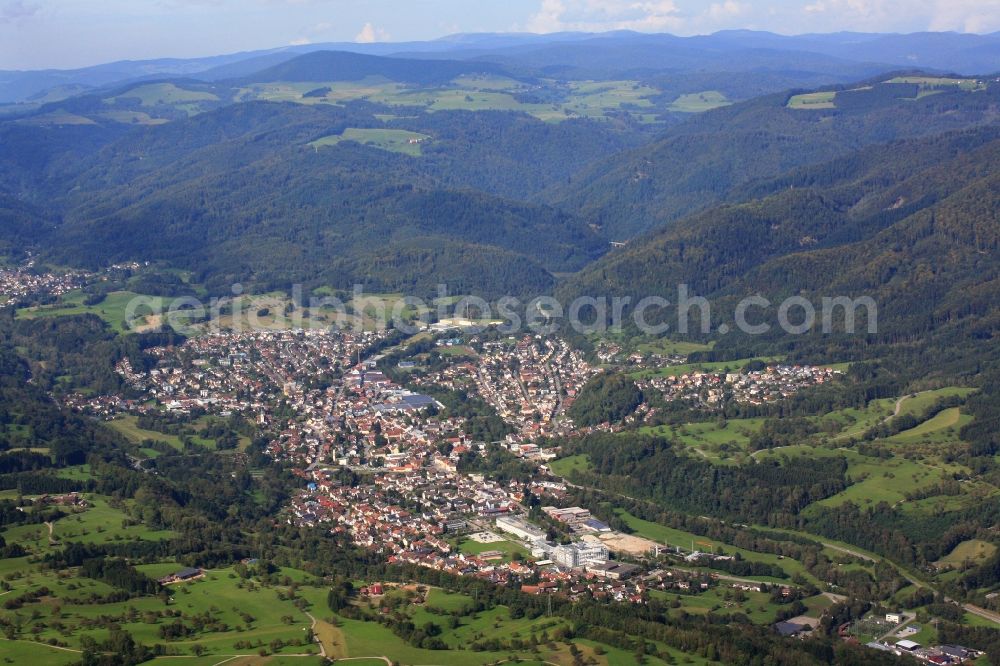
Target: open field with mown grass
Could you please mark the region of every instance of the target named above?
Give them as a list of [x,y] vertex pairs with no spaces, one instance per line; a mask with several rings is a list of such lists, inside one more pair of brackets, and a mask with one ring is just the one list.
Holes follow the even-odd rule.
[[668,109],[672,111],[686,113],[700,113],[732,104],[722,93],[712,90],[689,94],[682,95],[676,99],[669,105]]
[[350,141],[392,152],[396,152],[416,157],[421,155],[421,144],[430,139],[428,135],[400,129],[370,129],[346,128],[342,134],[326,136],[311,142],[308,145],[317,149],[324,146],[332,146],[344,141]]
[[159,297],[152,297],[129,291],[110,292],[102,302],[88,306],[84,302],[86,296],[80,290],[64,295],[57,304],[18,309],[17,317],[29,319],[38,317],[92,314],[102,318],[114,331],[125,331],[125,320],[135,317],[132,323],[142,326],[144,318],[153,311],[163,312],[166,299]]
[[937,566],[943,566],[948,565],[958,567],[967,562],[979,565],[997,552],[997,546],[988,542],[977,539],[972,539],[958,544],[950,553],[936,562]]
[[818,92],[795,95],[790,98],[787,104],[788,108],[795,109],[831,109],[835,108],[835,103],[836,91],[830,91],[828,92]]

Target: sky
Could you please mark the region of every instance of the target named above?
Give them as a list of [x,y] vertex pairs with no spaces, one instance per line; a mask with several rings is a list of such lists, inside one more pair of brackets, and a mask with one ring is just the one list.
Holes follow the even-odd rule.
[[343,41],[360,42],[426,40],[461,32],[526,32],[547,33],[567,30],[595,32],[620,29],[688,35],[710,33],[722,29],[745,28],[792,34],[848,30],[870,32],[952,31],[982,33],[1000,31],[1000,0],[0,0],[0,69],[72,68],[125,59],[204,56],[298,44]]

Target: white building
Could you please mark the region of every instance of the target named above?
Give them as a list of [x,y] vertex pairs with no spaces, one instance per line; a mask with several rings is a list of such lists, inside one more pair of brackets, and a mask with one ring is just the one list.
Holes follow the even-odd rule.
[[543,542],[547,539],[545,532],[519,517],[515,516],[501,516],[496,519],[496,527],[503,531],[528,541],[537,542]]
[[558,565],[568,568],[574,568],[588,564],[608,561],[608,550],[603,544],[595,543],[575,543],[556,547],[552,552],[552,558]]

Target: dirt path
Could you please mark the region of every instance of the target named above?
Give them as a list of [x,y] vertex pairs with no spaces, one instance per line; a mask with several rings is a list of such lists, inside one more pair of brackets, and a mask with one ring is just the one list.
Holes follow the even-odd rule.
[[327,637],[330,639],[329,651],[321,635],[316,630],[318,625],[322,625],[321,628],[324,633],[332,633],[336,628],[328,623],[317,620],[317,618],[307,611],[303,612],[311,619],[311,630],[315,640],[320,648],[320,655],[325,658],[335,658],[337,651],[334,643],[331,637]]
[[963,609],[970,613],[998,624],[1000,624],[1000,614],[982,608],[971,604],[962,604]]

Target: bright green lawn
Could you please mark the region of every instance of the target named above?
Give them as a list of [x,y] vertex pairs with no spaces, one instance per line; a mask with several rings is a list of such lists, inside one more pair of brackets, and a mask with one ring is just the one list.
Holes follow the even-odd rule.
[[579,454],[551,461],[548,464],[553,474],[564,477],[569,476],[574,470],[585,471],[590,469],[589,457],[585,454]]

